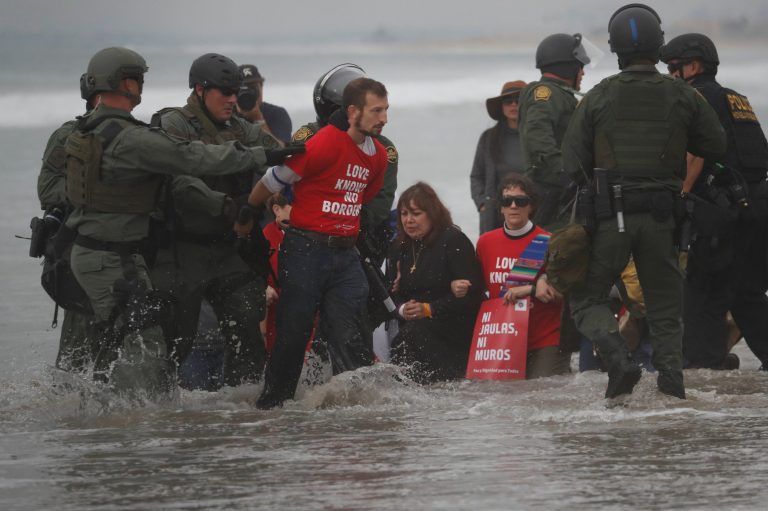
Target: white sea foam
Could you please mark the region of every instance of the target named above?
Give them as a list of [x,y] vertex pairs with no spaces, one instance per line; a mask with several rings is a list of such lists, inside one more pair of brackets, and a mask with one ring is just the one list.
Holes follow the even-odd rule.
[[[425,108],[483,102],[485,98],[498,93],[499,84],[504,82],[506,73],[500,71],[490,76],[457,78],[452,80],[435,79],[417,80],[393,80],[386,83],[389,93],[390,104],[393,111],[400,109]],[[4,112],[0,119],[0,127],[41,127],[58,125],[85,111],[83,101],[71,93],[57,92],[16,92],[8,94],[0,94],[0,111]],[[270,83],[268,101],[284,107],[295,119],[308,119],[312,117],[312,93],[314,82],[298,82],[294,83]],[[148,122],[154,112],[164,107],[184,104],[189,91],[184,88],[147,88],[142,98],[142,102],[133,112],[137,118]]]
[[[469,104],[477,104],[482,110],[485,98],[497,95],[501,85],[512,77],[528,81],[535,80],[538,74],[535,69],[497,67],[481,74],[472,73],[447,79],[440,73],[412,78],[406,75],[399,75],[381,77],[388,89],[391,111]],[[0,127],[19,127],[23,128],[55,126],[64,122],[83,112],[83,101],[69,91],[32,91],[0,94]],[[744,62],[736,66],[724,67],[718,77],[725,84],[748,96],[759,117],[768,118],[768,97],[759,94],[758,84],[768,80],[768,69],[757,62]],[[303,80],[295,82],[270,82],[267,97],[267,101],[284,107],[294,119],[304,121],[312,118],[312,92],[315,82]],[[188,93],[186,87],[147,86],[140,105],[133,112],[137,118],[148,122],[154,112],[164,107],[184,104]],[[589,71],[584,80],[584,88],[587,89],[615,71],[610,62],[603,62],[598,69]]]

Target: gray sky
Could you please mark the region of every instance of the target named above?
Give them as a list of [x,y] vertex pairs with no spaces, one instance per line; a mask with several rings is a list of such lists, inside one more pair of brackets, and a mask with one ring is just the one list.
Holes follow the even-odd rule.
[[[356,40],[374,33],[383,38],[408,39],[459,39],[481,37],[536,37],[550,32],[604,31],[611,13],[626,2],[613,0],[541,1],[527,3],[507,0],[473,0],[462,2],[443,0],[383,0],[376,2],[341,0],[304,1],[208,0],[0,0],[0,40],[6,45],[15,37],[32,43],[36,40],[49,44],[52,39],[63,45],[94,41],[107,37],[129,40],[152,38],[167,44],[207,43],[220,39],[256,41],[304,41],[314,38]],[[650,3],[661,15],[667,33],[679,26],[711,32],[713,21],[737,33],[762,32],[762,21],[768,18],[768,3],[763,0],[667,0]]]

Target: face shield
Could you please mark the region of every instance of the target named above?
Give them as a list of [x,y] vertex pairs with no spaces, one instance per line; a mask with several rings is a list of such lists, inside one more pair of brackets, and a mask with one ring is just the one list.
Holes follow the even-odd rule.
[[320,103],[324,103],[329,102],[338,106],[342,104],[342,97],[344,89],[348,83],[357,78],[365,76],[364,71],[359,67],[353,64],[343,64],[331,70],[319,81],[316,92]]
[[604,57],[606,54],[587,38],[580,34],[576,34],[577,38],[577,45],[574,51],[574,58],[587,68],[594,69]]

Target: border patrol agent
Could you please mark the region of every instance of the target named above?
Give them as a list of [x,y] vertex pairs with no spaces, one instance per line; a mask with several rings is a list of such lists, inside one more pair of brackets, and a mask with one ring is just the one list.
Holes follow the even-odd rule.
[[[684,299],[684,324],[683,351],[690,366],[717,369],[726,367],[728,327],[726,321],[726,311],[730,310],[749,347],[762,363],[762,369],[768,369],[768,269],[765,264],[766,256],[768,204],[768,186],[765,181],[768,164],[768,142],[748,99],[736,91],[723,87],[716,81],[719,59],[715,44],[705,34],[689,33],[673,38],[661,50],[661,60],[668,64],[670,73],[681,78],[697,89],[714,108],[727,135],[728,146],[721,163],[741,175],[746,183],[747,190],[733,190],[741,183],[724,180],[722,193],[716,195],[729,197],[729,212],[692,200],[695,238],[688,254]],[[690,163],[683,192],[692,192],[697,198],[710,198],[710,185],[720,179],[721,168],[715,166],[715,161],[697,159]],[[715,232],[707,233],[714,224],[721,224]],[[703,208],[711,209],[716,217],[707,215]],[[747,209],[736,202],[746,200]],[[726,223],[730,213],[734,220]]]
[[[65,123],[51,134],[44,153],[43,160],[37,183],[37,190],[42,210],[45,211],[43,219],[46,231],[46,238],[50,239],[55,234],[72,209],[71,205],[67,197],[66,184],[66,156],[65,147],[67,138],[76,128],[78,120],[74,119]],[[55,364],[58,369],[85,373],[91,365],[98,351],[92,316],[75,310],[65,309],[60,335],[59,348]],[[80,80],[81,97],[86,101],[86,112],[92,109],[88,87],[87,89],[84,73]]]
[[[173,210],[166,213],[175,216],[169,246],[159,251],[151,276],[158,289],[171,292],[176,298],[173,319],[168,330],[175,331],[172,357],[178,365],[189,355],[197,332],[201,305],[203,297],[212,305],[225,340],[223,371],[223,384],[230,386],[256,382],[260,377],[267,356],[259,324],[265,313],[265,280],[267,267],[257,274],[240,256],[232,226],[238,203],[244,206],[254,181],[263,175],[264,167],[235,174],[208,177],[176,176],[171,184]],[[237,141],[249,147],[279,148],[280,144],[258,124],[253,124],[238,116],[233,115],[236,96],[242,84],[242,74],[235,62],[223,55],[209,53],[199,57],[192,63],[189,73],[189,87],[193,89],[184,108],[165,108],[159,112],[159,125],[172,136],[209,145],[218,145],[230,141]]]
[[581,34],[552,34],[540,42],[536,54],[536,67],[542,71],[541,79],[530,83],[521,91],[519,102],[519,130],[526,175],[533,180],[541,197],[533,222],[550,232],[564,224],[564,220],[559,217],[559,212],[568,200],[565,191],[571,180],[564,174],[561,147],[564,136],[577,102],[575,95],[579,89],[584,66],[591,61],[581,41]]
[[[608,369],[609,380],[605,396],[611,398],[631,392],[641,376],[641,369],[630,358],[609,303],[609,291],[633,256],[645,298],[653,352],[653,364],[658,371],[657,386],[662,393],[685,399],[682,366],[681,326],[682,286],[675,236],[676,225],[674,210],[685,173],[686,151],[704,157],[717,157],[725,151],[725,135],[715,113],[703,97],[684,82],[659,73],[655,67],[663,40],[660,18],[654,10],[642,4],[630,4],[618,9],[609,21],[610,50],[617,54],[621,72],[605,79],[587,94],[576,109],[563,143],[563,160],[570,175],[583,183],[586,177],[595,188],[595,215],[598,221],[593,234],[590,259],[585,282],[570,293],[570,305],[578,330],[597,345],[600,355]],[[608,210],[596,207],[607,200]],[[611,187],[609,193],[605,186],[605,175]]]
[[143,57],[128,48],[111,47],[97,52],[90,60],[85,78],[89,97],[93,97],[95,109],[79,120],[77,129],[66,141],[68,198],[75,208],[67,220],[67,226],[78,232],[71,258],[72,271],[90,299],[99,330],[100,350],[95,363],[94,378],[108,382],[119,390],[144,390],[151,393],[168,391],[171,377],[165,341],[159,323],[162,306],[155,296],[142,252],[148,235],[150,213],[155,211],[164,174],[219,175],[247,172],[269,163],[278,163],[286,157],[285,150],[271,151],[260,147],[246,148],[235,141],[216,146],[195,142],[182,142],[157,129],[152,129],[129,114],[140,102],[145,72],[149,70]]

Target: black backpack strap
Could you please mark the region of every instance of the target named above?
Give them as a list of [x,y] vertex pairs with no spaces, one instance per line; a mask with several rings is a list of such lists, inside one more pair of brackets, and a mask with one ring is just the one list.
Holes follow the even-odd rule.
[[123,131],[124,127],[119,123],[113,120],[101,131],[99,135],[102,141],[102,147],[106,147],[110,145],[113,140]]

